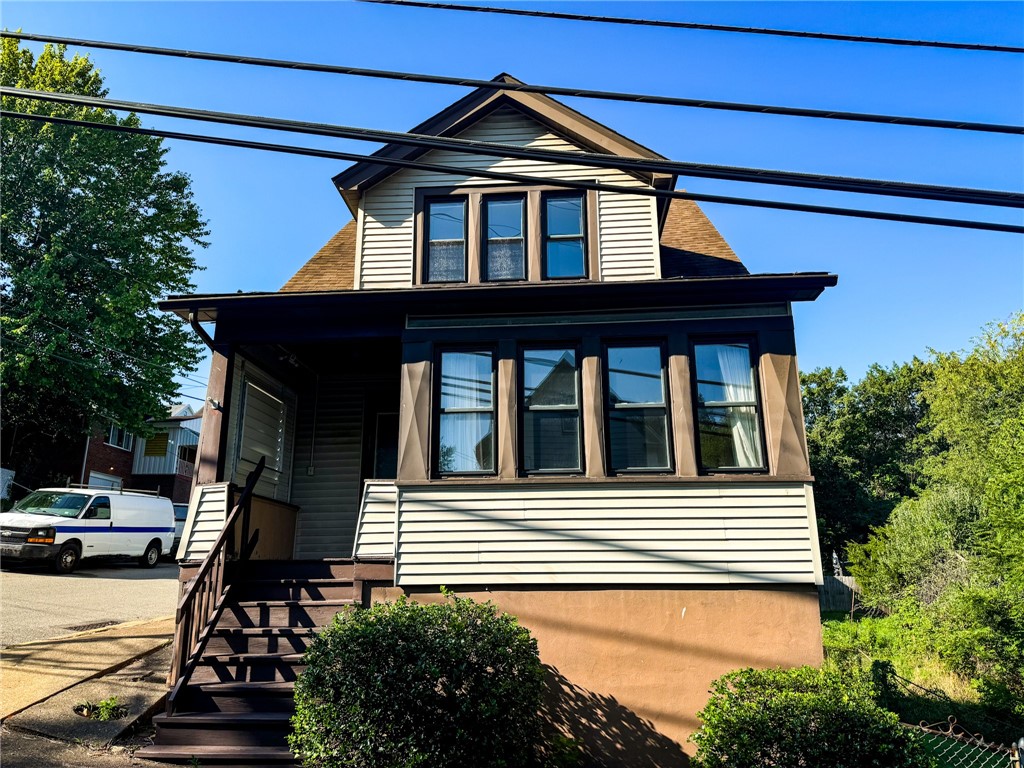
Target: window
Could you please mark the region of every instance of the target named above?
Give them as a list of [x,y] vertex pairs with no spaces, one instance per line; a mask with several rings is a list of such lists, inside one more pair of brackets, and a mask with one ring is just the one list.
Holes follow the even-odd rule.
[[103,496],[95,497],[91,503],[82,518],[87,519],[110,520],[110,502],[109,497]]
[[484,242],[483,255],[484,263],[482,273],[486,281],[526,280],[525,216],[525,197],[485,197],[483,205],[483,222]]
[[609,345],[607,349],[607,379],[608,385],[610,466],[613,471],[657,470],[670,470],[666,394],[662,347],[656,345]]
[[131,450],[133,446],[134,436],[124,429],[115,425],[111,425],[107,441],[107,444],[125,450]]
[[168,432],[156,434],[145,440],[144,457],[163,457],[166,455],[168,446]]
[[704,470],[731,469],[763,469],[764,465],[753,364],[749,343],[732,343],[694,344],[700,464]]
[[580,456],[580,419],[577,353],[574,349],[561,348],[535,349],[523,350],[522,380],[523,424],[523,466],[526,472],[547,471],[580,471],[582,467]]
[[426,204],[427,247],[425,281],[429,283],[452,282],[462,282],[466,280],[466,202],[463,198],[431,199]]
[[490,351],[444,351],[440,358],[440,373],[438,448],[436,460],[438,472],[444,474],[493,473],[495,465],[495,439],[494,354]]
[[546,193],[543,197],[543,275],[545,279],[570,278],[586,277],[585,216],[584,196],[580,194]]

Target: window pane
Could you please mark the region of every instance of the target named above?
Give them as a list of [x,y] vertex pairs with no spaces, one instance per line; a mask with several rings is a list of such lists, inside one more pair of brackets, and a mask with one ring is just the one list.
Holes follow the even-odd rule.
[[480,408],[487,409],[492,408],[492,360],[490,352],[444,352],[441,357],[441,410]]
[[427,276],[427,282],[456,282],[465,280],[465,241],[432,241],[429,245]]
[[546,349],[544,350],[525,350],[524,355],[524,403],[527,407],[534,406],[577,406],[576,368],[576,356],[574,350],[559,349],[559,350]]
[[753,372],[748,344],[700,344],[695,346],[698,398],[701,403],[743,402],[750,403],[755,400]]
[[524,467],[526,471],[547,470],[572,470],[580,468],[579,444],[579,416],[577,411],[528,411],[524,413]]
[[559,197],[546,197],[546,233],[548,237],[555,236],[583,236],[583,200],[582,196]]
[[491,281],[498,280],[521,280],[525,278],[524,241],[520,239],[500,240],[492,239],[487,242],[486,279]]
[[523,207],[524,201],[520,198],[510,200],[491,200],[486,202],[487,239],[496,238],[500,239],[523,238]]
[[702,407],[698,409],[701,461],[704,468],[759,468],[764,466],[762,456],[758,421],[756,409],[750,406],[733,406],[729,407]]
[[493,413],[442,413],[440,417],[440,430],[438,469],[443,472],[493,471]]
[[549,240],[546,245],[546,260],[545,277],[550,278],[561,278],[584,277],[586,274],[584,258],[583,239],[569,239],[567,240]]
[[636,409],[613,410],[610,414],[610,435],[612,468],[616,470],[665,468],[669,467],[665,408],[640,408]]
[[608,347],[608,365],[609,395],[612,405],[631,404],[664,403],[661,348],[652,346],[651,347]]
[[465,240],[465,206],[464,201],[458,201],[436,201],[428,203],[428,214],[429,240],[434,241],[457,240]]

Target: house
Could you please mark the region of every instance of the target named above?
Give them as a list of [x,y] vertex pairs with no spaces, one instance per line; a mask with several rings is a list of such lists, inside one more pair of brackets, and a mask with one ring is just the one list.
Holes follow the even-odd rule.
[[114,424],[98,428],[88,437],[83,457],[80,483],[93,487],[127,488],[156,491],[178,503],[187,503],[191,491],[196,449],[202,415],[187,405],[171,406],[167,419],[150,421],[154,434],[147,438],[139,437]]
[[[554,716],[604,765],[680,765],[712,679],[736,667],[818,664],[821,652],[816,585],[822,581],[795,352],[792,303],[815,300],[837,277],[827,273],[751,274],[694,202],[642,194],[675,188],[672,175],[590,167],[571,158],[578,151],[657,159],[661,156],[550,98],[504,89],[505,74],[411,130],[416,133],[562,150],[559,162],[475,156],[448,149],[390,145],[333,178],[353,218],[277,292],[172,297],[161,306],[191,321],[213,355],[181,570],[183,589],[168,714],[156,717],[157,739],[140,757],[283,762],[291,684],[307,638],[345,603],[365,604],[407,593],[420,601],[439,600],[441,587],[496,604],[532,629],[551,674]],[[481,168],[549,178],[526,185],[473,176]],[[462,176],[391,164],[416,160],[465,168]],[[613,191],[559,187],[566,179],[599,180]],[[253,497],[240,489],[261,465]]]

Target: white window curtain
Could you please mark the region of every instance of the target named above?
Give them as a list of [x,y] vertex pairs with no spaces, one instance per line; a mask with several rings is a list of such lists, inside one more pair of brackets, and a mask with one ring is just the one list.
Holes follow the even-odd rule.
[[[724,385],[726,400],[731,403],[755,403],[755,394],[749,348],[745,345],[717,344],[717,355]],[[762,465],[755,407],[742,407],[732,406],[727,411],[738,467],[757,467]]]

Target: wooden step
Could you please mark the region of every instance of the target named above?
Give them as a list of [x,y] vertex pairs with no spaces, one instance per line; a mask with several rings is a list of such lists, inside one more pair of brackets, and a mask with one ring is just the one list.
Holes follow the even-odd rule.
[[329,578],[283,578],[273,579],[269,578],[251,579],[238,583],[234,586],[235,594],[238,600],[321,600],[350,599],[354,597],[354,584],[350,575],[347,579]]
[[327,626],[338,612],[354,604],[353,599],[338,599],[326,600],[243,600],[229,603],[225,608],[218,624],[218,628],[244,627],[318,627]]
[[245,766],[249,768],[260,768],[268,766],[297,765],[295,758],[287,747],[273,746],[254,747],[205,745],[201,744],[171,745],[154,744],[138,750],[133,755],[144,759],[193,765]]
[[172,717],[164,714],[155,715],[152,720],[156,733],[156,741],[163,745],[203,745],[260,747],[267,746],[287,747],[286,735],[290,730],[290,715],[285,712],[230,713],[217,712],[213,713],[175,713]]
[[221,627],[214,630],[205,650],[207,654],[219,655],[233,653],[303,653],[308,647],[316,633],[315,627]]
[[275,682],[211,682],[191,684],[182,692],[179,705],[179,711],[201,712],[284,712],[290,715],[294,712],[294,681],[277,681]]
[[239,654],[204,654],[199,660],[193,676],[194,682],[231,681],[243,682],[280,681],[294,681],[304,668],[301,663],[304,654],[296,653],[241,653]]

